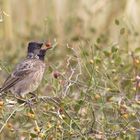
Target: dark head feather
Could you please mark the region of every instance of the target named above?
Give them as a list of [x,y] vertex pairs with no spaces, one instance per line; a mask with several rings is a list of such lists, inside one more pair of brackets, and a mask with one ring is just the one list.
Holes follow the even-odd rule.
[[35,50],[40,50],[43,44],[42,42],[29,42],[28,47],[28,53],[34,53]]
[[44,61],[47,49],[41,49],[38,55],[39,59]]
[[42,42],[29,42],[28,47],[28,52],[27,57],[29,58],[33,58],[38,55],[43,44]]

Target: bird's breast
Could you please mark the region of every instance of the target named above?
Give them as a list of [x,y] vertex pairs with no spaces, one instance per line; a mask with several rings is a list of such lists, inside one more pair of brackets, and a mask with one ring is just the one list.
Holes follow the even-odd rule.
[[41,82],[41,80],[42,80],[45,68],[46,67],[40,67],[36,72],[32,73],[29,75],[30,79],[32,79],[31,82],[30,86],[32,86],[30,88],[34,90],[38,87]]
[[24,96],[30,92],[34,92],[38,87],[41,82],[41,80],[42,80],[45,69],[45,65],[40,65],[40,67],[39,65],[37,69],[36,69],[27,76],[23,78],[24,79],[20,81],[15,85],[11,88],[12,93],[14,93],[23,97]]

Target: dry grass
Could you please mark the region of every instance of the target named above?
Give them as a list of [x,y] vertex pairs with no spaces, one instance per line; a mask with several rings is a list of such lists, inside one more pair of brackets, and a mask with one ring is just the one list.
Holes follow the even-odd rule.
[[0,126],[1,140],[7,139],[8,140],[38,139],[39,140],[43,139],[54,140],[60,139],[85,140],[99,139],[100,140],[135,140],[140,129],[140,116],[139,111],[140,107],[139,92],[140,87],[139,82],[140,59],[139,36],[140,27],[139,14],[139,2],[134,0],[124,1],[120,0],[116,1],[108,0],[86,0],[88,1],[81,0],[61,1],[55,0],[49,1],[42,0],[39,2],[36,0],[27,2],[14,0],[12,2],[7,0],[1,0],[0,27],[0,44],[1,50],[0,52],[1,82],[12,69],[14,64],[25,56],[27,42],[31,40],[43,40],[50,39],[53,44],[57,44],[51,52],[49,52],[46,58],[47,68],[43,81],[37,92],[38,98],[35,100],[31,99],[32,104],[29,106],[24,103],[19,104],[11,94],[7,94],[0,102]]

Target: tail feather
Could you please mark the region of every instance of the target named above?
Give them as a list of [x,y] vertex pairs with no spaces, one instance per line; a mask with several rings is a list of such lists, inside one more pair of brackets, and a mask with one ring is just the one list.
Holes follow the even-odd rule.
[[0,98],[2,95],[2,88],[0,88]]
[[0,97],[3,97],[5,93],[4,94],[2,88],[0,88]]

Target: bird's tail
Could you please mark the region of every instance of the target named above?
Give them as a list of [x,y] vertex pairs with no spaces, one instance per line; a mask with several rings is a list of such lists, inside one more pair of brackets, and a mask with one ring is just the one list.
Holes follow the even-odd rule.
[[8,93],[4,91],[3,88],[0,88],[0,99],[6,96],[7,94]]
[[2,89],[1,87],[0,89],[0,97],[2,97],[3,96]]

